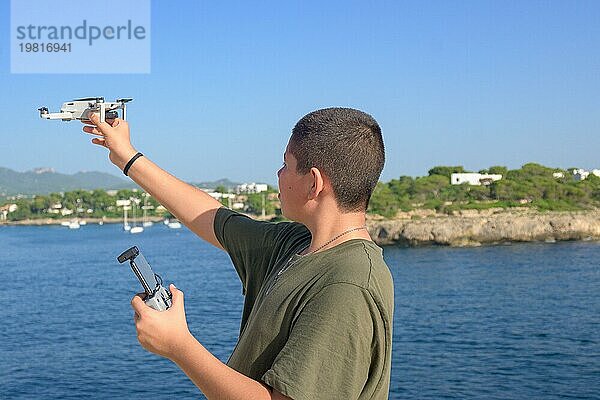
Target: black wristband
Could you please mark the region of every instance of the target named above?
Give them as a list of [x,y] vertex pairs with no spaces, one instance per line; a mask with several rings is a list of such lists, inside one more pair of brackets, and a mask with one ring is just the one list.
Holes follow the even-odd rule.
[[123,170],[124,175],[128,176],[128,172],[131,167],[133,164],[138,158],[143,156],[143,154],[139,152],[138,152],[131,158],[125,166]]

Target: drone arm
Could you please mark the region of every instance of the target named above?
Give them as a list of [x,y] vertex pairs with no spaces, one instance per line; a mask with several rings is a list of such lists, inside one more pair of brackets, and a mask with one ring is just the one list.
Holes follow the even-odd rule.
[[122,99],[118,99],[115,101],[121,104],[122,114],[122,119],[125,120],[126,120],[126,103],[132,101],[132,98],[120,98]]
[[44,113],[40,114],[41,118],[53,120],[57,119],[66,120],[70,120],[74,119],[72,113],[70,112],[61,112],[59,113]]
[[103,102],[99,104],[100,112],[99,111],[100,117],[100,123],[104,123],[105,122],[106,108],[106,104]]

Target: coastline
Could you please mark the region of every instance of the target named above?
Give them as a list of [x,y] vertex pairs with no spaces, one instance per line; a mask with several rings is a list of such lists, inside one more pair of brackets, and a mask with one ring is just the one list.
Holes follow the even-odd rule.
[[[70,218],[54,219],[50,218],[28,219],[17,221],[0,221],[0,226],[39,226],[60,225],[64,222],[68,222],[76,220],[79,221],[84,221],[89,224],[98,224],[101,222],[104,224],[123,224],[123,218],[109,218],[105,217],[101,218],[90,218],[86,217],[84,218]],[[163,221],[165,217],[158,217],[147,217],[147,221],[158,222]],[[137,222],[141,223],[141,219]]]
[[525,208],[507,210],[502,209],[476,210],[464,210],[451,215],[440,215],[433,212],[407,213],[394,219],[370,219],[367,225],[372,238],[379,246],[394,245],[413,247],[435,245],[458,247],[472,247],[517,242],[550,242],[600,239],[600,211],[554,212],[541,212]]
[[[470,247],[517,242],[549,242],[583,240],[600,240],[600,210],[569,212],[541,212],[527,208],[512,209],[462,210],[451,215],[439,214],[432,210],[422,210],[400,213],[392,219],[369,215],[367,219],[367,226],[372,239],[380,246],[392,246],[415,247],[437,245],[455,247]],[[0,226],[41,226],[56,225],[73,220],[72,218],[58,219],[47,218],[16,221],[0,221]],[[80,218],[90,224],[119,224],[123,222],[122,218]],[[151,217],[147,219],[154,222],[161,222],[164,217]]]

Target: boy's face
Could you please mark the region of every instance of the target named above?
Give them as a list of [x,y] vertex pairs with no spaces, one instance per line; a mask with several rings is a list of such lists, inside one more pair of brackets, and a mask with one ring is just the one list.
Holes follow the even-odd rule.
[[284,163],[277,173],[278,177],[279,197],[281,204],[282,214],[289,219],[298,221],[299,213],[302,209],[307,199],[305,195],[307,185],[309,184],[308,179],[311,174],[302,175],[296,171],[297,163],[296,159],[290,151],[289,152],[289,145],[284,154]]

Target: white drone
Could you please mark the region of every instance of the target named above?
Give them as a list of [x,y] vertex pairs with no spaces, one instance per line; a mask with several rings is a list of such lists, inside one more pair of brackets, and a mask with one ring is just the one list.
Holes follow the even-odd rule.
[[76,99],[70,102],[64,102],[59,113],[49,113],[48,108],[44,107],[38,108],[41,118],[54,120],[59,119],[63,121],[79,120],[84,121],[90,121],[89,116],[93,113],[99,115],[100,122],[103,122],[107,119],[113,119],[118,117],[118,109],[122,109],[122,119],[126,120],[126,104],[133,99],[127,98],[118,99],[114,102],[105,102],[103,97],[86,98]]

